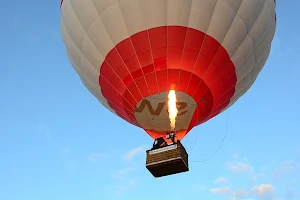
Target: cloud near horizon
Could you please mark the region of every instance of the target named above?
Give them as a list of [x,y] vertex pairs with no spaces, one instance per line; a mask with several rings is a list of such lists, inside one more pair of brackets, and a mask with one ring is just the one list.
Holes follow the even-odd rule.
[[234,197],[237,198],[242,198],[246,196],[247,195],[247,191],[244,189],[238,189],[240,190],[236,190],[234,193]]
[[268,184],[262,184],[258,186],[256,186],[249,192],[255,196],[259,198],[266,198],[273,199],[274,197],[275,190],[272,185]]
[[224,187],[220,188],[211,188],[210,191],[211,193],[221,195],[226,195],[230,193],[231,192],[231,188],[229,187]]
[[250,199],[244,199],[247,197],[247,193],[246,189],[240,189],[236,190],[233,194],[233,196],[228,199],[232,200],[252,200]]

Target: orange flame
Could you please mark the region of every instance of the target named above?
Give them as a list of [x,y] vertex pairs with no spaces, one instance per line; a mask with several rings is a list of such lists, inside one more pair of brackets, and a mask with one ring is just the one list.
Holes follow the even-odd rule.
[[176,96],[175,90],[170,90],[168,96],[168,108],[170,123],[171,130],[174,130],[175,129],[176,119],[178,112],[178,110],[176,104],[177,101]]

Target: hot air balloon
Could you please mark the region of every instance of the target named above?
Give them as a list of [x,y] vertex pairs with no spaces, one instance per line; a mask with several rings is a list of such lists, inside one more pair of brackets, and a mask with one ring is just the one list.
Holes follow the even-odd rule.
[[85,86],[99,101],[106,108],[129,123],[142,128],[154,139],[163,137],[166,142],[171,140],[165,137],[167,132],[171,131],[175,132],[176,140],[182,140],[192,128],[205,122],[221,113],[235,103],[252,86],[266,62],[269,55],[276,26],[275,0],[61,0],[61,31],[67,54],[69,59]]

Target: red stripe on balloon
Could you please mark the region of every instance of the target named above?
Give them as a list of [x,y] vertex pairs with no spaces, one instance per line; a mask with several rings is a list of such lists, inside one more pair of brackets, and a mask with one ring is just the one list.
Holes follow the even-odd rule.
[[[110,106],[115,110],[113,102],[124,107],[124,110],[117,109],[117,114],[124,119],[131,123],[136,124],[134,116],[134,109],[137,103],[144,98],[154,94],[172,89],[185,92],[194,98],[198,105],[189,126],[189,130],[193,127],[206,121],[218,114],[228,105],[235,91],[235,86],[237,81],[235,68],[229,57],[228,53],[220,44],[220,43],[210,36],[197,30],[185,27],[175,26],[168,27],[159,27],[140,32],[121,42],[112,50],[108,54],[100,69],[100,74],[99,81],[103,95],[108,101]],[[104,82],[102,79],[110,80]]]

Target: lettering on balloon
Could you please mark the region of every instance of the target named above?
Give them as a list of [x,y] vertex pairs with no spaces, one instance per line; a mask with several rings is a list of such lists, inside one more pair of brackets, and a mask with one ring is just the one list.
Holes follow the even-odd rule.
[[[154,108],[153,107],[151,103],[151,102],[145,99],[144,98],[141,102],[141,104],[135,108],[135,112],[143,112],[146,107],[147,107],[150,113],[155,116],[159,116],[164,109],[166,102],[161,102],[156,106],[158,107]],[[178,102],[176,103],[178,111],[177,117],[183,115],[189,111],[187,110],[185,110],[187,106],[187,103],[185,102]],[[168,112],[167,108],[165,111]],[[181,111],[183,112],[180,112]]]

